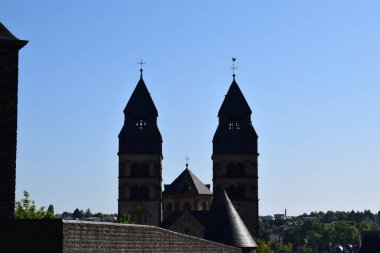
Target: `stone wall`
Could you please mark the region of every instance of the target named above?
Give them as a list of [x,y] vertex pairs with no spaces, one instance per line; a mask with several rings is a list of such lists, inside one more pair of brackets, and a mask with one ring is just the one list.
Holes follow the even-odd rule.
[[160,228],[151,226],[94,222],[51,220],[16,220],[14,221],[0,221],[0,252],[4,253],[13,252],[62,252],[66,253],[71,252],[136,252],[201,252],[242,253],[241,249],[185,235]]

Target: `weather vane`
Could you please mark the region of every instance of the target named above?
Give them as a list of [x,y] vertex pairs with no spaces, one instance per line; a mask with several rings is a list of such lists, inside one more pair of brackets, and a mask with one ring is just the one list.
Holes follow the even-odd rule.
[[186,162],[186,169],[188,169],[188,163],[190,159],[188,156],[185,158]]
[[229,68],[232,69],[233,73],[233,77],[234,79],[236,75],[235,74],[235,69],[237,69],[237,67],[235,67],[235,64],[236,58],[232,57],[232,62],[233,60],[232,67]]

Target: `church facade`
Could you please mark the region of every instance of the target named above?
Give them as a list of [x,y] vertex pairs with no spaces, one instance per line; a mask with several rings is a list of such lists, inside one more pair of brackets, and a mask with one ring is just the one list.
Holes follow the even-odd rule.
[[[201,237],[205,234],[210,209],[213,196],[209,185],[203,184],[189,169],[187,164],[185,170],[170,184],[162,191],[162,137],[157,125],[158,112],[143,80],[141,68],[140,78],[124,110],[125,120],[119,135],[119,187],[118,210],[119,215],[130,213],[134,223],[165,227],[179,232]],[[251,110],[233,75],[233,80],[218,113],[219,123],[213,138],[213,152],[212,156],[213,166],[213,192],[222,191],[226,193],[227,201],[231,202],[250,234],[254,237],[258,237],[258,162],[257,135],[251,121]],[[185,226],[186,222],[193,225],[193,227]]]

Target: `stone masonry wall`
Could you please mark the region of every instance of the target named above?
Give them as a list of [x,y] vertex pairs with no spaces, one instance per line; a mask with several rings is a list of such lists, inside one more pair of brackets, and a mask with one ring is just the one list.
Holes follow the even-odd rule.
[[241,249],[181,234],[171,231],[152,226],[93,222],[71,221],[64,221],[58,219],[54,220],[16,220],[0,221],[0,253],[38,252],[41,253],[47,252],[52,253],[74,253],[78,252],[83,253],[89,252],[93,253],[118,252],[207,252],[234,253],[242,253]]

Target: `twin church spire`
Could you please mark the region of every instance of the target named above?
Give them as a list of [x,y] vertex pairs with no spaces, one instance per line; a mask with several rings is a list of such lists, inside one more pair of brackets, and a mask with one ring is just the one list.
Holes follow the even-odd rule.
[[[158,226],[162,220],[162,138],[157,123],[158,112],[143,79],[143,61],[140,61],[140,78],[124,110],[125,121],[119,135],[119,198],[118,202],[119,214],[130,213],[135,223],[153,225]],[[218,113],[219,123],[213,138],[213,153],[212,157],[213,163],[213,189],[225,190],[252,235],[258,237],[258,203],[257,180],[257,135],[251,123],[251,116],[252,112],[245,98],[236,81],[235,64],[236,58],[232,58],[232,82]]]

